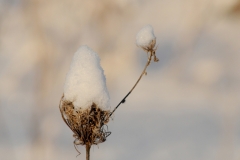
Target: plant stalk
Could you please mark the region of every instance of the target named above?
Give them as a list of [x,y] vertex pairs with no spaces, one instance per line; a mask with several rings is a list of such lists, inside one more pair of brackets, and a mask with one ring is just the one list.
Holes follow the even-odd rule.
[[91,145],[90,144],[86,144],[86,160],[90,160],[90,151]]
[[126,99],[131,93],[135,88],[141,79],[142,77],[146,72],[146,70],[150,63],[152,59],[152,56],[154,56],[154,61],[157,62],[158,60],[155,55],[155,50],[152,50],[149,52],[150,54],[148,58],[148,61],[147,61],[145,66],[140,76],[137,81],[132,88],[128,93],[120,102],[114,109],[110,114],[108,118],[112,117],[111,116],[120,105],[126,101]]

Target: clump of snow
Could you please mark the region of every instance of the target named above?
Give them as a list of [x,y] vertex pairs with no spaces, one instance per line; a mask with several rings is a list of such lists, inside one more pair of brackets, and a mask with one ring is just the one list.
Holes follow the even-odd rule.
[[136,37],[136,42],[137,46],[138,46],[147,51],[152,50],[153,50],[154,47],[156,43],[156,38],[154,34],[153,27],[151,25],[147,25],[143,27],[138,33]]
[[104,109],[108,109],[110,108],[108,91],[106,85],[106,79],[104,75],[104,72],[100,64],[100,59],[97,53],[95,53],[92,49],[87,46],[81,46],[76,53],[75,53],[71,63],[70,69],[67,75],[64,87],[64,99],[73,103],[74,107],[78,109],[85,109],[89,107],[94,103],[100,108]]

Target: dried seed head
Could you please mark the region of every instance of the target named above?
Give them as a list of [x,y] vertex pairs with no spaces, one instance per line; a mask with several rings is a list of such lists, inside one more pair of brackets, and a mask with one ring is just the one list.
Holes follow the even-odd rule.
[[85,109],[81,109],[74,107],[73,103],[72,103],[68,101],[64,100],[64,96],[63,96],[60,103],[60,109],[62,116],[63,119],[68,126],[73,132],[73,137],[75,138],[74,143],[74,145],[84,145],[88,144],[89,145],[101,143],[105,141],[108,135],[109,137],[110,133],[110,132],[105,129],[104,126],[108,123],[110,111],[101,109],[94,103],[90,106]]
[[147,25],[141,29],[138,33],[136,37],[136,42],[137,46],[141,47],[141,48],[147,52],[151,51],[155,51],[154,46],[155,48],[156,42],[156,37],[155,37],[153,29],[151,25]]

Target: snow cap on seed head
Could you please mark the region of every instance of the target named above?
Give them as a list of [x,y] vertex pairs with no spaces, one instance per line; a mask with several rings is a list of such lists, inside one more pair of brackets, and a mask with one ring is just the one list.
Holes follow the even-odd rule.
[[110,108],[109,95],[106,84],[106,80],[103,69],[100,64],[100,59],[97,53],[95,53],[92,49],[87,46],[81,46],[75,54],[72,60],[69,72],[67,74],[64,87],[64,100],[72,102],[75,108],[80,109],[85,109],[89,107],[94,103],[100,108],[105,110]]
[[136,37],[136,42],[137,46],[141,47],[144,50],[148,52],[149,51],[155,50],[154,49],[156,42],[156,38],[154,34],[153,27],[151,25],[147,25],[143,27],[138,33]]

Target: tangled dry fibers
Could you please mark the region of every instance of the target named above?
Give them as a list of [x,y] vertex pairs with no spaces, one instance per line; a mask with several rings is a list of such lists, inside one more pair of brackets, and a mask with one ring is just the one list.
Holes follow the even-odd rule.
[[64,121],[68,126],[74,133],[75,141],[74,140],[74,145],[90,145],[94,144],[96,145],[105,141],[107,137],[112,133],[108,131],[107,132],[107,128],[106,124],[108,123],[110,111],[105,111],[100,108],[94,103],[88,108],[84,110],[78,109],[75,108],[72,102],[64,100],[63,101],[64,95],[61,99],[59,107],[61,112],[62,117]]

